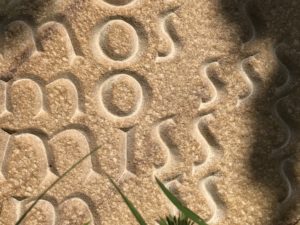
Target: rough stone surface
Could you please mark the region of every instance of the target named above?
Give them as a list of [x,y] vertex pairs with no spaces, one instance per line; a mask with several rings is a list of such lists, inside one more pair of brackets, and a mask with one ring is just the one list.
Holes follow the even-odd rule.
[[44,0],[0,0],[0,7],[0,225],[13,225],[40,193],[77,161],[95,148],[99,149],[79,165],[43,197],[25,219],[24,224],[45,224],[81,225],[86,222],[97,225],[128,225],[137,224],[130,212],[103,174],[105,170],[115,179],[151,225],[160,217],[177,211],[159,190],[154,180],[154,175],[158,177],[189,207],[212,224],[223,225],[292,225],[300,216],[299,186],[300,176],[299,150],[300,106],[299,84],[300,67],[300,0],[294,0]]

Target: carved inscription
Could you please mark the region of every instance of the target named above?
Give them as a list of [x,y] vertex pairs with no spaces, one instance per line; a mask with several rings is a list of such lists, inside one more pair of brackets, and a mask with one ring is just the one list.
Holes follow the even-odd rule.
[[93,31],[91,42],[91,49],[94,56],[96,60],[100,63],[108,63],[113,66],[120,65],[126,65],[130,64],[136,60],[140,56],[145,44],[145,39],[144,34],[141,30],[140,25],[130,19],[126,20],[122,18],[123,19],[113,19],[103,23],[95,27]]
[[199,163],[200,162],[195,162],[193,166],[193,172],[194,174],[198,172],[198,170],[200,170],[205,166],[212,165],[212,164],[216,159],[219,155],[219,148],[218,144],[215,139],[212,135],[208,127],[208,123],[214,119],[213,115],[211,114],[207,114],[209,115],[205,115],[198,118],[194,121],[193,126],[192,134],[197,141],[206,152],[206,158],[203,162]]
[[[105,69],[94,92],[97,106],[96,111],[110,123],[114,124],[120,132],[120,145],[121,171],[118,181],[122,181],[136,176],[134,164],[136,126],[146,109],[150,94],[150,90],[143,77],[132,72],[131,66],[143,57],[148,43],[147,33],[136,19],[132,17],[115,15],[105,18],[92,29],[89,47],[97,63],[101,64]],[[9,180],[21,188],[14,193],[15,198],[9,202],[14,205],[13,215],[11,221],[17,221],[24,212],[35,200],[31,188],[37,189],[44,181],[51,181],[49,176],[56,177],[60,176],[79,159],[91,152],[91,144],[88,135],[82,130],[63,125],[58,131],[51,131],[51,135],[45,134],[34,128],[35,132],[27,131],[18,131],[14,133],[0,133],[0,180]],[[86,121],[84,107],[85,103],[81,91],[79,82],[71,76],[60,76],[55,79],[45,80],[33,76],[28,78],[18,77],[8,82],[0,81],[0,117],[12,113],[14,117],[19,118],[34,119],[41,115],[45,114],[56,121],[66,118],[72,121]],[[23,223],[28,224],[34,223],[47,225],[62,224],[100,224],[95,215],[96,208],[88,197],[81,193],[71,193],[68,197],[57,200],[54,196],[47,196],[39,201],[32,212],[27,216]],[[206,159],[201,163],[195,162],[192,169],[192,176],[197,176],[204,166],[212,166],[218,158],[220,147],[209,129],[208,122],[213,119],[212,110],[221,98],[224,91],[222,84],[211,72],[212,67],[219,66],[218,61],[202,65],[202,74],[211,91],[211,99],[201,102],[199,109],[201,113],[193,122],[192,134],[196,140],[206,153]],[[71,67],[79,56],[78,51],[66,26],[56,21],[49,21],[32,30],[26,23],[18,22],[14,25],[26,30],[25,34],[30,37],[29,41],[31,46],[30,56],[36,52],[47,53],[52,57],[52,52],[61,51],[67,52],[67,60]],[[152,175],[162,178],[168,188],[172,191],[181,185],[178,178],[182,173],[178,169],[184,161],[180,154],[179,148],[173,141],[169,132],[176,126],[174,119],[169,117],[154,122],[150,135],[162,150],[164,156],[163,163],[155,168]],[[182,46],[174,26],[177,20],[176,9],[163,13],[156,12],[161,15],[154,23],[153,28],[157,25],[161,43],[158,48],[153,50],[152,61],[158,63],[169,62],[177,57]],[[217,195],[217,191],[214,187],[215,175],[200,179],[200,189],[206,198],[212,213],[209,223],[218,223],[223,217],[225,207]],[[76,179],[83,180],[93,172],[93,159],[91,155],[75,169]],[[96,0],[111,10],[121,10],[125,7],[133,5],[140,0]],[[179,212],[170,204],[170,211],[174,214]],[[62,42],[64,45],[53,46],[53,42]],[[34,178],[33,184],[29,181]],[[204,115],[204,111],[209,112]]]
[[9,113],[7,105],[7,83],[3,81],[0,80],[0,117],[4,116],[8,114],[9,114]]
[[0,181],[5,179],[3,173],[2,169],[3,167],[3,163],[6,151],[7,151],[10,135],[2,130],[0,130]]
[[5,146],[4,153],[4,157],[2,168],[2,172],[5,179],[10,181],[19,186],[19,187],[15,195],[16,196],[24,197],[32,195],[31,194],[28,188],[32,188],[32,185],[37,187],[43,183],[52,173],[49,167],[49,155],[45,145],[45,140],[38,136],[31,133],[21,132],[12,135],[8,138],[8,142]]
[[[57,224],[57,219],[56,210],[54,206],[51,202],[44,199],[41,199],[27,216],[22,224],[27,225],[34,224],[49,225],[53,225]],[[17,220],[33,202],[30,202],[32,201],[26,199],[27,200],[25,200],[19,202],[15,202],[17,203],[16,207],[19,208],[19,217],[18,215]]]
[[177,17],[175,13],[173,12],[167,12],[169,13],[162,14],[159,20],[159,29],[161,34],[160,37],[159,44],[158,55],[156,59],[156,62],[166,62],[175,58],[179,52],[181,47],[181,44],[177,34],[176,30],[173,25],[173,21],[176,21]]
[[223,82],[219,80],[216,74],[216,67],[220,66],[219,65],[219,62],[215,61],[216,62],[210,62],[204,63],[201,67],[201,74],[209,87],[211,93],[211,97],[209,100],[205,101],[201,99],[200,105],[199,107],[199,111],[211,111],[216,104],[218,104],[225,92]]
[[253,70],[249,69],[249,63],[255,59],[255,56],[251,56],[247,58],[242,60],[239,65],[239,68],[242,76],[247,85],[249,90],[247,94],[243,96],[239,96],[238,103],[237,101],[237,106],[241,106],[240,105],[249,101],[256,96],[257,96],[257,91],[259,90],[260,82],[258,75]]
[[216,187],[214,183],[217,178],[218,177],[212,176],[210,176],[205,178],[200,181],[200,188],[205,197],[212,212],[212,214],[210,218],[207,222],[209,224],[217,224],[224,218],[225,214],[225,209],[226,211],[224,204],[220,199],[218,196],[218,192]]
[[[76,59],[80,58],[79,54],[75,52],[71,38],[65,26],[62,24],[55,21],[50,21],[46,23],[39,27],[37,31],[37,35],[42,46],[43,46],[43,50],[51,49],[51,46],[48,45],[54,43],[52,41],[59,41],[64,43],[68,58],[69,65],[73,65]],[[48,40],[50,40],[53,39],[51,42]]]
[[[94,217],[89,206],[83,199],[74,197],[76,198],[71,198],[66,200],[61,204],[59,205],[58,210],[60,215],[61,223],[62,224],[69,224],[80,225],[84,224],[88,222],[91,225],[99,224],[99,222],[95,223],[94,218]],[[75,217],[74,218],[74,214],[79,216]]]
[[61,78],[52,82],[46,86],[49,107],[51,114],[59,116],[64,118],[66,117],[71,118],[81,113],[79,102],[79,94],[77,88],[73,82],[69,79],[65,78]]
[[5,74],[9,74],[8,79],[12,79],[12,74],[24,63],[30,60],[31,57],[37,56],[44,52],[49,50],[53,50],[53,46],[48,45],[53,45],[53,41],[58,42],[64,42],[69,64],[71,66],[74,64],[75,60],[81,57],[81,54],[76,51],[73,46],[74,42],[73,37],[70,36],[67,28],[64,24],[54,21],[49,21],[45,23],[38,27],[34,27],[24,21],[20,20],[15,21],[11,22],[5,26],[3,50],[1,56],[2,60],[1,61],[5,62],[4,66],[0,68],[0,72]]
[[135,176],[134,171],[133,158],[134,160],[133,150],[134,132],[134,128],[131,128],[127,129],[122,129],[120,130],[122,134],[122,148],[121,153],[122,151],[122,155],[121,160],[122,158],[121,167],[121,175],[119,179],[121,181],[122,181],[128,178],[133,177]]
[[168,130],[176,125],[173,119],[169,118],[156,124],[153,128],[152,131],[152,136],[162,149],[164,153],[166,159],[164,164],[158,168],[154,170],[154,176],[156,176],[161,177],[166,175],[171,174],[174,172],[174,168],[176,168],[180,162],[179,152],[178,149],[167,135],[167,130]]
[[[53,165],[58,174],[61,175],[69,168],[79,159],[88,154],[90,151],[89,143],[87,138],[84,133],[74,129],[69,129],[61,132],[55,135],[49,141],[49,145],[54,158],[55,165]],[[85,160],[78,168],[80,169],[80,173],[83,177],[91,171],[92,167],[91,160]],[[71,152],[67,155],[70,157],[65,158],[65,152]],[[79,172],[78,175],[79,177]]]
[[[100,83],[97,93],[100,112],[107,118],[112,121],[118,121],[123,122],[130,118],[134,118],[139,115],[142,111],[146,101],[147,95],[145,88],[142,85],[136,78],[131,75],[127,74],[115,74],[107,79]],[[112,104],[113,96],[113,90],[116,84],[121,81],[125,82],[132,87],[133,93],[132,92],[134,105],[127,112],[123,110]]]
[[[81,225],[90,222],[91,225],[99,224],[100,223],[95,221],[95,215],[93,215],[92,210],[89,203],[84,200],[81,196],[74,196],[65,198],[60,204],[57,204],[57,200],[53,197],[47,196],[47,197],[40,199],[37,203],[25,218],[22,223],[22,225],[30,225],[34,224],[49,225],[65,225],[69,224],[76,225]],[[14,198],[11,198],[4,202],[2,214],[0,211],[0,224],[10,225],[14,225],[31,205],[36,200],[33,198],[29,198],[22,200],[18,200]]]
[[[201,176],[200,181],[200,186],[199,188],[206,200],[208,205],[211,210],[211,215],[208,221],[209,224],[217,224],[224,218],[226,207],[218,195],[218,189],[214,182],[217,180],[217,175],[218,171],[214,167],[221,158],[222,154],[221,149],[222,149],[212,132],[209,125],[214,119],[215,121],[214,112],[215,108],[222,98],[225,92],[224,83],[215,76],[212,76],[211,69],[216,66],[219,66],[219,62],[215,61],[202,64],[202,74],[207,82],[211,91],[211,98],[205,102],[201,101],[200,103],[199,112],[200,116],[194,119],[192,125],[191,134],[205,152],[205,158],[202,162],[195,161],[192,166],[192,174],[197,177]],[[203,171],[210,171],[208,174]]]
[[48,113],[54,117],[62,119],[73,118],[84,112],[84,109],[81,94],[78,90],[78,82],[73,82],[73,79],[66,77],[62,78],[58,78],[46,85],[44,85],[45,82],[36,77],[32,76],[32,77],[18,79],[14,81],[5,82],[0,80],[0,98],[4,100],[0,104],[0,117],[3,117],[11,113],[12,113],[14,117],[31,118],[35,118]]
[[102,0],[103,2],[108,4],[112,6],[116,6],[118,7],[123,6],[127,6],[132,4],[138,0]]
[[[19,52],[17,53],[24,51],[30,51],[27,53],[29,56],[37,52],[37,50],[36,45],[34,37],[34,33],[30,25],[28,24],[24,21],[20,20],[17,20],[10,23],[6,26],[5,35],[6,36],[5,41],[3,55],[4,58],[10,58],[14,51],[15,52]],[[15,45],[16,41],[18,44],[18,42],[24,44],[21,46],[17,46]]]
[[21,79],[14,82],[13,83],[10,88],[9,94],[12,111],[14,115],[24,116],[29,117],[35,117],[45,112],[44,107],[44,97],[42,89],[38,83],[31,79]]
[[273,56],[277,61],[279,65],[280,71],[282,71],[282,75],[284,76],[284,82],[279,85],[275,90],[276,97],[272,109],[272,113],[274,117],[277,122],[281,126],[285,133],[283,141],[277,147],[273,149],[271,154],[273,158],[281,159],[280,160],[279,172],[286,187],[286,195],[283,200],[279,202],[277,210],[278,210],[278,213],[285,213],[285,210],[291,205],[292,205],[297,194],[297,188],[291,174],[293,173],[290,169],[293,165],[293,156],[289,155],[285,156],[286,149],[292,146],[293,139],[298,133],[297,129],[295,129],[295,125],[287,117],[282,111],[282,102],[286,101],[297,77],[296,73],[289,68],[281,59],[283,56],[281,51],[283,47],[287,47],[286,44],[281,43],[273,48]]

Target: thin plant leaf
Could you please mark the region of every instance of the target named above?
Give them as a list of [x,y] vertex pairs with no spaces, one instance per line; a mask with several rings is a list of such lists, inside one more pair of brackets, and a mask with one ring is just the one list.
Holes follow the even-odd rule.
[[160,218],[159,223],[159,225],[168,225],[165,221],[164,219]]
[[184,215],[196,223],[196,224],[201,225],[207,225],[205,221],[195,213],[186,207],[170,192],[159,179],[155,177],[156,181],[158,184],[160,188],[166,196],[181,212]]
[[194,222],[188,218],[186,217],[181,213],[177,216],[174,216],[170,215],[165,218],[166,219],[160,218],[160,220],[158,221],[159,225],[194,225]]
[[21,223],[25,218],[28,214],[38,202],[38,201],[44,197],[47,192],[51,189],[63,178],[74,169],[82,162],[87,158],[94,153],[99,150],[100,147],[96,147],[95,149],[90,152],[80,159],[75,163],[59,177],[47,188],[41,193],[33,203],[24,213],[16,223],[15,225],[20,225]]
[[89,222],[82,224],[85,225],[90,225],[90,220]]
[[140,225],[147,225],[145,221],[141,215],[138,211],[134,206],[132,202],[125,196],[119,187],[108,174],[107,176],[109,180],[113,185],[118,192],[121,196],[124,201],[134,216]]

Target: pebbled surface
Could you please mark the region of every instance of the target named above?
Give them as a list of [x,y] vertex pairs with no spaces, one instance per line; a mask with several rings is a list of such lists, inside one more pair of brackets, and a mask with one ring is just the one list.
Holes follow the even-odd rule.
[[177,212],[161,193],[154,181],[154,176],[158,176],[185,204],[207,220],[209,224],[224,225],[288,225],[297,220],[300,214],[299,184],[300,178],[299,148],[300,108],[299,88],[300,36],[300,2],[296,0],[117,0],[11,0],[1,0],[0,5],[0,216],[0,225],[14,224],[39,193],[78,160],[96,147],[101,146],[97,152],[89,157],[50,191],[36,205],[23,224],[76,224],[80,225],[89,221],[93,224],[104,225],[114,224],[131,225],[136,223],[126,206],[103,175],[103,170],[111,174],[142,213],[149,224],[155,224],[155,220],[164,215]]

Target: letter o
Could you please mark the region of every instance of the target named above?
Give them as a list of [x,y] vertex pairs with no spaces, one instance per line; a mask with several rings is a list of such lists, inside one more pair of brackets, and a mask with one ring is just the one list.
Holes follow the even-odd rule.
[[[145,88],[143,88],[141,82],[137,80],[135,76],[130,75],[128,74],[123,73],[119,74],[116,74],[109,77],[99,84],[97,92],[97,96],[99,108],[103,115],[108,119],[113,122],[124,122],[127,120],[134,118],[143,111],[143,107],[145,103],[147,96]],[[112,89],[113,84],[121,80],[121,79],[125,79],[130,85],[133,89],[135,93],[135,104],[132,108],[129,113],[125,113],[121,115],[121,114],[115,111],[109,104],[111,101],[110,97],[111,97],[110,93]]]

